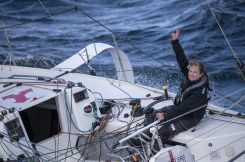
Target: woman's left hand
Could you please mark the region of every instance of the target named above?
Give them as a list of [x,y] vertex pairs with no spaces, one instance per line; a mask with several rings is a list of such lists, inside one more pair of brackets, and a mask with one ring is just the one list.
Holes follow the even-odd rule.
[[157,113],[156,115],[159,121],[162,120],[164,120],[165,119],[163,113]]
[[180,32],[177,28],[176,31],[176,33],[172,33],[171,36],[172,36],[172,40],[177,40]]

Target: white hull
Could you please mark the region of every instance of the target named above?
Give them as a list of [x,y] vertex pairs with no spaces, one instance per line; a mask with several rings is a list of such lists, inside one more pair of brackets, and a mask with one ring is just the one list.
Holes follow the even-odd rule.
[[[80,152],[74,148],[78,141],[78,137],[82,134],[88,134],[92,132],[92,123],[96,122],[93,111],[84,112],[84,107],[90,105],[90,107],[97,107],[97,116],[102,119],[105,115],[99,111],[99,107],[104,103],[99,99],[108,100],[115,100],[118,104],[112,108],[112,114],[119,114],[118,110],[123,110],[118,118],[115,117],[109,121],[102,135],[108,142],[110,148],[120,139],[124,137],[125,135],[112,139],[108,139],[103,135],[117,134],[125,129],[131,118],[131,109],[127,105],[130,100],[129,95],[133,98],[142,98],[140,106],[145,107],[154,101],[150,98],[163,95],[164,91],[131,83],[99,77],[72,73],[66,74],[58,79],[64,79],[66,83],[49,83],[32,78],[28,80],[24,77],[17,76],[12,79],[6,79],[14,75],[34,75],[50,77],[54,77],[60,74],[61,72],[54,70],[43,69],[14,66],[4,66],[0,71],[1,75],[0,96],[0,111],[15,107],[15,113],[8,113],[0,124],[0,132],[5,136],[2,140],[6,146],[0,147],[0,157],[5,160],[16,155],[25,154],[33,155],[33,149],[29,141],[38,141],[36,144],[36,150],[41,154],[42,160],[63,161],[68,157],[68,161],[75,161],[82,160],[88,150],[87,148],[82,158],[80,157],[82,152],[83,147],[79,148]],[[233,158],[244,150],[245,138],[244,139],[245,130],[244,119],[219,115],[210,115],[207,113],[201,122],[195,127],[195,131],[191,129],[177,135],[172,140],[173,142],[185,145],[193,156],[196,161],[205,162],[209,161],[220,162],[228,161]],[[28,132],[26,126],[23,122],[24,118],[20,114],[26,110],[34,108],[37,105],[43,105],[40,103],[53,98],[55,101],[55,112],[58,113],[60,129],[58,134],[56,131],[54,135],[45,137],[39,140],[37,137],[30,139],[30,131]],[[18,142],[10,142],[8,135],[8,131],[3,123],[7,123],[15,118],[18,118],[24,134]],[[92,160],[98,160],[100,152],[102,160],[110,159],[111,157],[107,155],[108,151],[105,145],[101,141],[101,152],[98,150],[99,146],[97,139],[97,144],[93,145],[87,157],[87,161]],[[6,99],[2,98],[12,94],[18,95],[19,92],[30,88],[33,89],[24,96],[28,99],[24,102],[18,104],[14,98]],[[88,97],[76,102],[73,94],[84,90],[87,92]],[[173,104],[171,99],[159,103],[153,107],[157,109]],[[76,83],[81,82],[85,87],[80,87],[76,86],[71,88],[66,87],[68,81]],[[225,110],[223,108],[210,104],[207,108],[219,111]],[[142,123],[144,116],[134,118],[138,122],[132,124],[131,128],[136,126],[137,123]],[[12,85],[4,88],[3,86],[10,82],[23,84],[19,86]],[[78,145],[83,145],[88,135],[83,135]],[[71,117],[75,124],[73,124],[67,111],[66,103],[71,113]],[[244,162],[245,156],[243,155],[236,161]],[[238,114],[229,110],[225,113]],[[174,98],[174,94],[168,93],[170,97]],[[95,140],[101,135],[101,130],[96,137]],[[58,93],[54,92],[53,89],[59,89]],[[130,114],[126,119],[123,114]],[[66,91],[67,95],[65,100],[64,92]],[[36,132],[45,132],[37,129]],[[46,109],[52,109],[48,105]],[[146,97],[149,93],[151,97]],[[93,101],[96,105],[91,104]],[[22,147],[18,146],[23,143]],[[132,130],[130,133],[136,132]],[[14,154],[9,150],[13,150]],[[42,124],[45,125],[45,120]],[[143,126],[139,126],[138,129]]]

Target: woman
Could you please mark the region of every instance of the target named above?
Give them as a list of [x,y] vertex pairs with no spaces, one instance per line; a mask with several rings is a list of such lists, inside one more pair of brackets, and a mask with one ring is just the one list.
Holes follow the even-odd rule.
[[[149,116],[145,122],[145,126],[153,122],[157,119],[162,121],[166,121],[170,120],[170,122],[166,122],[159,130],[158,132],[161,138],[163,143],[169,140],[173,136],[188,129],[197,125],[203,117],[205,113],[205,109],[207,105],[208,101],[207,92],[209,88],[209,77],[202,63],[196,61],[190,62],[185,54],[183,49],[180,44],[178,38],[180,32],[177,28],[175,33],[171,33],[172,39],[172,44],[180,69],[184,76],[178,93],[175,98],[174,105],[162,108],[160,111],[156,111]],[[150,139],[151,135],[148,130],[140,136],[141,142],[145,143]],[[139,140],[130,140],[134,143],[139,144]],[[186,112],[187,114],[176,119],[172,120],[171,119],[175,118],[181,115],[185,114]],[[198,110],[194,110],[198,108]]]

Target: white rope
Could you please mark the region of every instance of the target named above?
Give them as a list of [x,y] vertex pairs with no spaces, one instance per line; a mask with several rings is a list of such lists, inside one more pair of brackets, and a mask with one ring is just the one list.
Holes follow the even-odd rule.
[[243,88],[230,94],[221,98],[216,100],[217,101],[211,102],[213,103],[217,102],[232,95],[244,90],[245,90],[245,88]]
[[230,109],[236,105],[244,100],[245,100],[245,95],[243,96],[239,99],[239,100],[234,103],[229,107],[224,110],[219,112],[218,115],[219,115]]

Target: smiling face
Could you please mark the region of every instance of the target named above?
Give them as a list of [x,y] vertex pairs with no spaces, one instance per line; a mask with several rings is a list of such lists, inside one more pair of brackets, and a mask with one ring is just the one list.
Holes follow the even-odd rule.
[[203,75],[204,74],[200,73],[199,67],[194,65],[190,66],[188,74],[188,77],[190,81],[196,81],[200,79]]

